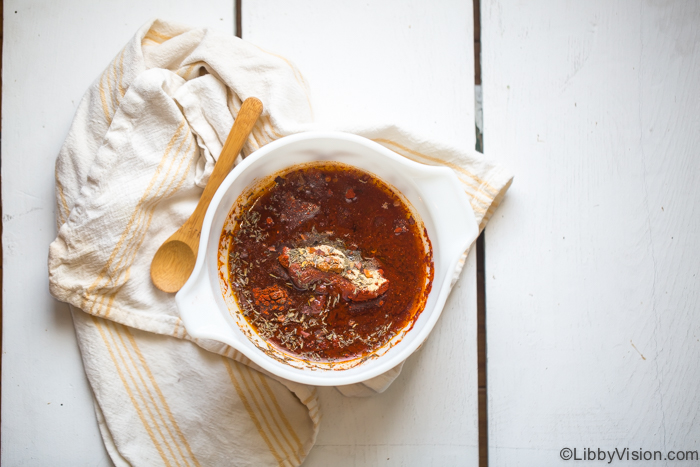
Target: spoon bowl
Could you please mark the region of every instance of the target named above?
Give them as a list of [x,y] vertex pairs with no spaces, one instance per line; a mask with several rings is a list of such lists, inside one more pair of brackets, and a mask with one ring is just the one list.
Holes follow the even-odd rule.
[[188,244],[179,240],[170,239],[163,244],[157,251],[152,261],[151,270],[151,278],[156,287],[165,292],[170,293],[175,293],[182,287],[190,276],[196,262],[196,254]]

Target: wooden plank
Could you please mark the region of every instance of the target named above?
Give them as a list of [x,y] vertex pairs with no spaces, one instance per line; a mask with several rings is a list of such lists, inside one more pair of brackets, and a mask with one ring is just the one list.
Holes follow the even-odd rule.
[[486,278],[488,361],[489,458],[493,466],[556,465],[563,448],[577,449],[579,458],[584,448],[657,451],[700,450],[700,395],[700,314],[700,257],[699,176],[700,121],[697,116],[700,97],[700,4],[694,1],[672,2],[540,1],[515,4],[494,0],[481,1],[484,136],[486,152],[508,164],[515,174],[515,182],[486,232]]
[[[284,4],[272,0],[244,1],[242,7],[243,39],[285,56],[298,66],[309,83],[319,125],[342,128],[379,123],[391,123],[418,130],[424,135],[467,149],[474,148],[472,7],[469,2],[445,1],[428,3],[417,1],[326,2],[319,0],[307,0]],[[478,457],[475,260],[472,254],[433,334],[418,353],[408,360],[401,375],[385,393],[366,399],[346,398],[330,387],[320,390],[324,416],[317,443],[305,464],[309,466],[390,465],[476,465]]]
[[91,395],[82,367],[68,308],[49,297],[46,261],[48,246],[55,236],[54,199],[54,162],[82,95],[91,83],[142,24],[150,18],[158,16],[193,25],[206,26],[234,33],[233,1],[217,0],[194,5],[162,0],[107,2],[73,0],[60,2],[7,0],[4,4],[4,26],[2,135],[3,265],[2,465],[107,465],[111,463],[103,446],[96,424]]
[[474,77],[471,3],[452,0],[428,3],[421,0],[330,3],[319,0],[304,0],[288,4],[274,0],[242,1],[243,38],[286,57],[297,65],[310,85],[317,123],[335,128],[382,123],[398,124],[440,141],[469,149],[474,147]]

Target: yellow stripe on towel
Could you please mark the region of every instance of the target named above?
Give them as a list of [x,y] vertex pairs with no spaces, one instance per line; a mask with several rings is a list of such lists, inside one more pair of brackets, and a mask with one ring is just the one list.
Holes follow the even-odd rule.
[[[199,462],[192,451],[190,446],[173,415],[169,405],[166,400],[150,368],[133,335],[128,327],[123,327],[124,333],[136,354],[138,359],[154,389],[168,418],[168,422],[164,421],[166,428],[168,423],[173,427],[180,441],[185,447],[190,457],[196,466],[201,467]],[[171,435],[176,443],[178,441]],[[180,449],[178,445],[178,450]]]
[[[167,449],[177,466],[181,465],[171,445],[174,444],[180,455],[180,459],[184,461],[184,465],[189,465],[182,454],[182,452],[177,443],[172,443],[174,439],[151,392],[144,379],[141,371],[130,352],[127,349],[122,335],[124,327],[113,322],[108,322],[105,326],[110,334],[118,354],[128,374],[137,393],[140,397],[152,422],[163,441]],[[163,433],[163,428],[168,435],[170,439]],[[124,356],[128,357],[128,362]]]
[[[248,373],[249,379],[255,387],[255,392],[261,399],[265,407],[266,411],[270,416],[274,425],[275,431],[280,434],[286,445],[285,451],[290,452],[295,459],[297,464],[300,464],[302,456],[300,452],[300,446],[295,447],[290,439],[296,438],[298,439],[288,423],[284,427],[280,426],[280,421],[283,425],[285,417],[283,412],[279,405],[273,402],[274,396],[271,392],[267,393],[263,391],[262,384],[258,384],[255,374],[264,381],[264,377],[258,372],[252,370],[246,366],[244,371]],[[265,397],[268,394],[273,397]],[[270,403],[267,402],[269,398]]]
[[250,402],[239,381],[241,375],[235,375],[239,372],[234,369],[234,363],[229,359],[222,357],[223,362],[227,369],[230,378],[239,397],[255,426],[262,439],[263,439],[272,455],[273,455],[279,464],[282,464],[283,460],[274,447],[266,433],[263,430],[260,422],[256,413],[253,409]]
[[263,427],[271,437],[271,439],[275,442],[281,453],[284,457],[283,461],[287,460],[290,456],[287,449],[280,441],[269,419],[271,414],[264,409],[259,399],[260,395],[258,392],[253,390],[250,380],[250,368],[247,366],[242,366],[240,373],[242,377],[241,379],[248,395],[260,416],[259,418],[262,422]]
[[93,321],[103,340],[121,381],[141,421],[153,444],[166,466],[170,467],[171,464],[156,437],[133,393],[133,392],[127,381],[123,371],[119,364],[112,347],[107,337],[104,329],[99,318],[92,316]]

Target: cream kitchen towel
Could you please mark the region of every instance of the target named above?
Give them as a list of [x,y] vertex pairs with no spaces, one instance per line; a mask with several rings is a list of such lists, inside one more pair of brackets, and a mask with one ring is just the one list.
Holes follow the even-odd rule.
[[[202,465],[299,465],[313,446],[319,427],[321,413],[316,389],[269,376],[232,348],[214,342],[189,338],[179,318],[172,295],[155,290],[149,278],[150,261],[159,245],[186,220],[193,210],[244,99],[253,95],[263,102],[264,112],[244,147],[241,158],[279,137],[315,128],[308,88],[301,73],[286,59],[231,36],[156,20],[143,26],[92,85],[81,102],[56,164],[58,234],[49,251],[50,288],[55,297],[70,304],[86,372],[94,394],[98,423],[110,456],[117,465],[197,466]],[[440,146],[391,126],[356,131],[415,161],[450,166],[463,183],[482,229],[512,182],[510,174],[479,156]],[[364,396],[385,390],[401,371],[400,367],[362,384],[338,388],[346,395]]]

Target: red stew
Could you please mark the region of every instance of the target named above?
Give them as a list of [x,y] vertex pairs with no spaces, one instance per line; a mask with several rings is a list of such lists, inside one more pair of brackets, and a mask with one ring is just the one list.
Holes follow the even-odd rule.
[[255,190],[240,208],[233,231],[221,233],[231,236],[229,256],[229,283],[242,313],[260,336],[280,349],[310,361],[341,361],[364,356],[383,345],[404,328],[411,325],[422,310],[431,287],[433,274],[432,251],[422,240],[421,227],[402,200],[385,183],[364,171],[340,163],[313,163],[279,174],[274,181]]

